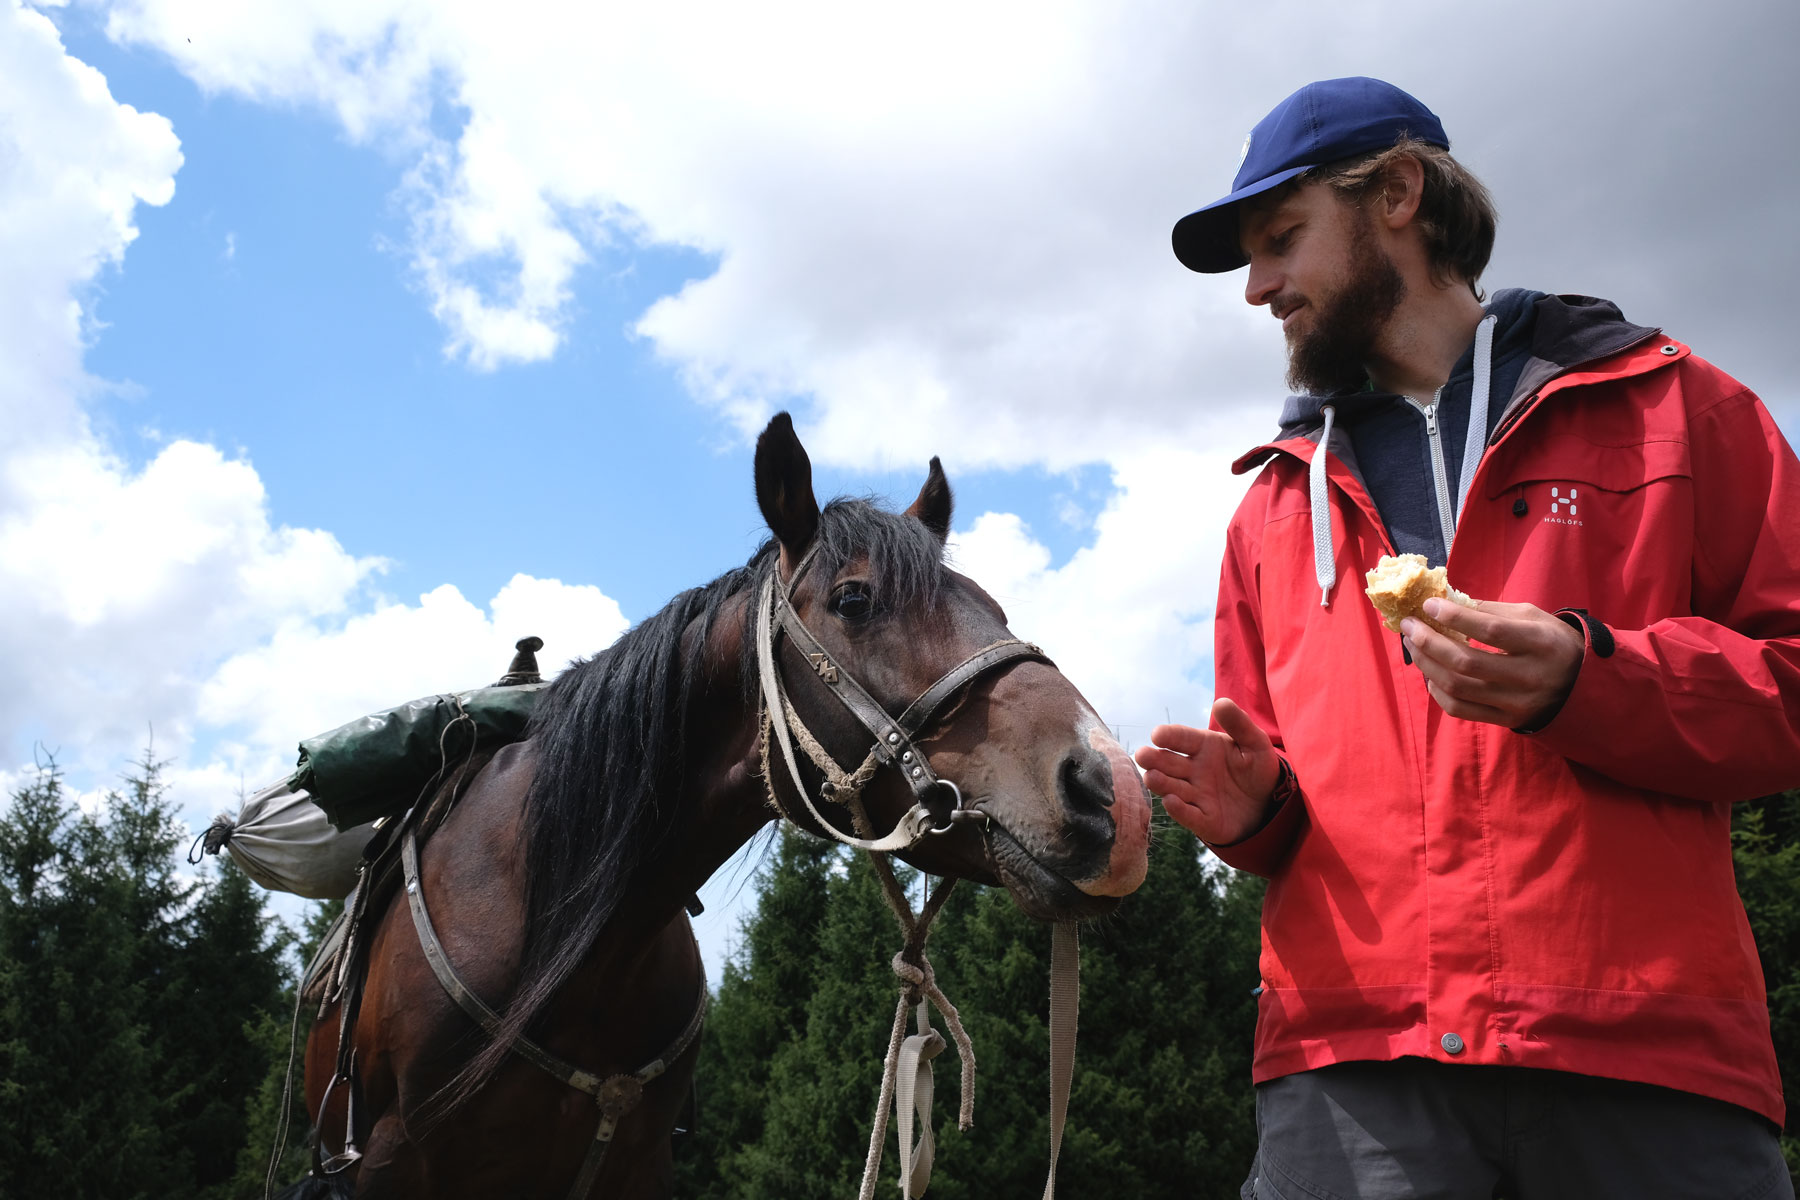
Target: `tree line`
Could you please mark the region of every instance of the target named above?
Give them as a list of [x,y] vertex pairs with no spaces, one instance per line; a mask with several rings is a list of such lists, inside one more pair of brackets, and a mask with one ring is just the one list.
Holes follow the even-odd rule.
[[[243,1200],[261,1196],[283,1103],[295,1129],[276,1173],[278,1186],[304,1174],[306,1117],[298,1095],[285,1092],[296,975],[338,906],[316,904],[299,930],[270,914],[265,895],[232,866],[188,867],[180,858],[187,836],[154,755],[147,750],[94,806],[77,806],[52,763],[14,790],[0,824],[0,1197]],[[859,1181],[898,986],[888,965],[900,934],[866,859],[785,828],[775,830],[754,880],[755,904],[715,991],[697,1069],[697,1119],[676,1146],[677,1195],[695,1200],[841,1200]],[[1255,1148],[1250,1069],[1262,881],[1221,867],[1159,812],[1148,880],[1114,915],[1083,930],[1079,1050],[1057,1183],[1065,1193],[1153,1197],[1235,1197]],[[978,1058],[974,1128],[958,1131],[959,1071],[953,1047],[937,1059],[937,1164],[929,1195],[942,1200],[1040,1196],[1048,1157],[1048,929],[1024,917],[1002,891],[961,885],[944,908],[929,943],[937,980],[961,1014]],[[1800,1067],[1800,791],[1738,806],[1733,836],[1739,883],[1764,961],[1776,1047],[1791,1098]],[[897,1159],[891,1131],[880,1195],[897,1195]],[[1800,1143],[1785,1137],[1790,1167],[1800,1169]]]

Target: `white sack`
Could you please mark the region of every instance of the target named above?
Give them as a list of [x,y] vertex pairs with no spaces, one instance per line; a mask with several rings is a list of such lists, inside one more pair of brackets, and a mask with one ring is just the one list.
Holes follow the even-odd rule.
[[234,861],[255,882],[268,889],[287,892],[314,899],[335,899],[347,896],[355,884],[362,851],[374,832],[373,822],[339,832],[305,791],[295,791],[284,781],[256,793],[245,801],[225,844]]

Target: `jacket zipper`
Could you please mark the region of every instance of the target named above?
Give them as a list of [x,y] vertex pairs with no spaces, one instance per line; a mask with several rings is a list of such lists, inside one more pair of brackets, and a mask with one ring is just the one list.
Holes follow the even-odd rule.
[[1455,522],[1437,413],[1443,387],[1438,387],[1430,402],[1422,404],[1410,396],[1404,398],[1424,416],[1430,450],[1438,511],[1446,558],[1449,553],[1455,534]]

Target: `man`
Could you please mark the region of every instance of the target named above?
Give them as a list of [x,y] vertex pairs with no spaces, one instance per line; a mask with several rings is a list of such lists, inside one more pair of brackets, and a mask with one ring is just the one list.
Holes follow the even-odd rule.
[[[1800,465],[1755,395],[1675,341],[1593,298],[1479,289],[1496,225],[1486,190],[1452,157],[1439,119],[1403,90],[1360,77],[1309,84],[1253,129],[1231,194],[1175,225],[1175,254],[1196,272],[1249,268],[1246,299],[1283,321],[1293,390],[1277,437],[1238,460],[1237,471],[1263,466],[1230,524],[1216,618],[1216,694],[1210,730],[1161,726],[1138,758],[1170,813],[1234,866],[1267,876],[1255,1062],[1260,1148],[1244,1197],[1792,1197],[1774,1133],[1785,1116],[1758,959],[1735,887],[1729,845],[1730,803],[1800,784]],[[1429,601],[1427,614],[1472,644],[1410,619],[1390,635],[1360,589],[1381,554],[1420,552],[1477,605]]]

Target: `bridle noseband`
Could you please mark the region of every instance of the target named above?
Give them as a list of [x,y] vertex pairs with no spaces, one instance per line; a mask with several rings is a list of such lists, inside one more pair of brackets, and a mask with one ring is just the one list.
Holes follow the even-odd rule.
[[[817,541],[796,566],[785,587],[780,585],[778,560],[763,583],[757,614],[757,654],[764,723],[764,772],[769,775],[769,793],[782,815],[800,825],[781,805],[771,772],[768,741],[777,741],[795,789],[820,832],[854,848],[882,852],[907,849],[934,833],[946,832],[962,821],[986,819],[986,814],[966,806],[957,784],[936,774],[916,740],[951,699],[975,679],[1017,659],[1052,662],[1037,646],[1017,639],[998,640],[951,668],[895,718],[811,635],[792,607],[791,594],[818,551]],[[782,682],[774,645],[778,633],[787,636],[829,689],[875,739],[859,771],[846,778],[794,711]],[[795,732],[812,762],[826,775],[829,789],[856,814],[855,794],[880,765],[894,766],[913,793],[916,801],[888,835],[878,838],[849,836],[831,825],[816,808],[798,769],[792,745]]]

